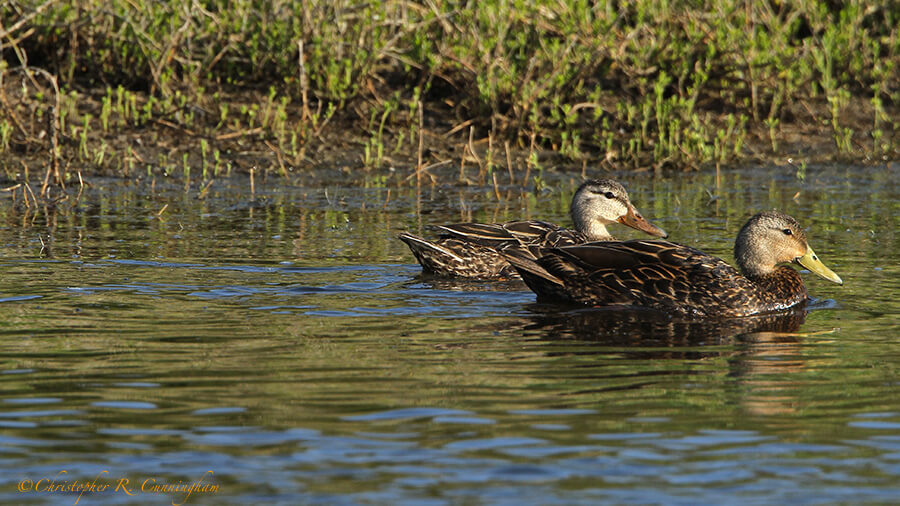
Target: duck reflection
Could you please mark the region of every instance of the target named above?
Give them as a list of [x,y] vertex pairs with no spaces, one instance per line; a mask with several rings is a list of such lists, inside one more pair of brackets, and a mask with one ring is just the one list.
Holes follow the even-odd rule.
[[[558,312],[558,306],[536,305],[528,309],[534,313],[524,328],[528,333],[539,332],[547,339],[569,339],[599,342],[613,346],[644,347],[675,347],[732,344],[740,343],[748,336],[763,334],[776,334],[788,340],[804,323],[807,311],[800,309],[779,313],[738,318],[693,320],[675,318],[654,310],[625,309],[610,307]],[[751,342],[759,337],[750,337]]]
[[437,290],[475,292],[522,292],[528,289],[520,279],[500,280],[482,280],[462,278],[449,278],[427,273],[421,273],[402,284],[406,288],[421,288]]
[[[598,344],[597,354],[608,354],[610,348],[616,348],[617,355],[633,360],[688,360],[725,359],[727,381],[734,386],[735,402],[749,414],[765,416],[795,412],[799,403],[794,393],[802,382],[793,375],[808,368],[803,353],[803,334],[798,333],[809,310],[804,308],[773,314],[739,318],[707,320],[681,320],[653,311],[618,310],[607,308],[564,312],[552,311],[550,306],[535,305],[530,308],[533,314],[522,328],[527,334],[540,336],[542,340],[568,340]],[[580,353],[591,353],[589,349]]]

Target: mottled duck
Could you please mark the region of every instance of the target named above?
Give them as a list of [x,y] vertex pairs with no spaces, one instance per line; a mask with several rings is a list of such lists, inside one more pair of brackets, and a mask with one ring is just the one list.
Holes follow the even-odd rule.
[[783,310],[807,302],[807,291],[797,270],[778,264],[797,263],[829,281],[842,284],[841,278],[822,263],[809,245],[805,233],[794,218],[774,210],[755,215],[740,229],[735,242],[734,255],[738,269],[732,267],[722,260],[693,248],[663,240],[638,240],[619,242],[596,242],[564,247],[526,247],[510,245],[502,250],[508,261],[514,265],[530,288],[543,300],[598,306],[614,305],[650,308],[669,313],[705,317],[738,317]]
[[631,203],[624,187],[616,181],[604,179],[586,181],[575,191],[570,208],[574,229],[568,229],[542,221],[529,220],[495,224],[465,223],[438,226],[441,232],[439,238],[432,241],[407,233],[400,234],[399,238],[407,244],[425,272],[445,276],[480,279],[518,279],[519,275],[497,250],[508,245],[554,247],[579,244],[591,241],[608,241],[615,240],[606,229],[608,224],[619,223],[658,237],[667,237],[666,232],[645,219]]

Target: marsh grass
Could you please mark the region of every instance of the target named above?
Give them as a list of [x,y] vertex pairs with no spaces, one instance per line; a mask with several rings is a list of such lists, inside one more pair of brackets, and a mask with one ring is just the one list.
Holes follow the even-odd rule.
[[[20,173],[12,154],[44,168],[48,157],[61,166],[61,185],[80,170],[131,174],[178,173],[209,178],[258,165],[261,171],[287,175],[294,169],[315,165],[330,150],[356,153],[345,164],[369,170],[404,164],[419,167],[460,156],[460,179],[465,179],[466,156],[478,162],[478,181],[494,184],[499,169],[526,171],[524,179],[540,184],[539,150],[551,150],[569,164],[624,168],[692,168],[770,156],[817,157],[823,138],[830,144],[829,154],[858,159],[897,159],[900,139],[900,9],[876,1],[783,3],[712,0],[690,5],[679,2],[589,2],[582,0],[488,0],[476,2],[373,0],[151,2],[146,0],[13,0],[0,5],[0,112],[0,163],[5,173]],[[46,71],[59,81],[58,93],[39,77],[36,70]],[[48,142],[48,129],[59,132],[58,152]],[[427,159],[416,162],[422,138]]]

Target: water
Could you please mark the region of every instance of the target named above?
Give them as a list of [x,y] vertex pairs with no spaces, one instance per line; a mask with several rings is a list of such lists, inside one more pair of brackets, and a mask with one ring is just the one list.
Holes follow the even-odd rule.
[[[752,504],[897,503],[900,499],[900,369],[897,168],[811,167],[802,183],[788,170],[729,171],[718,188],[710,173],[655,180],[641,174],[622,177],[640,211],[671,233],[670,237],[729,259],[733,237],[748,215],[776,207],[800,219],[821,259],[846,280],[843,287],[806,275],[807,286],[817,301],[809,311],[724,323],[672,321],[642,313],[535,305],[534,296],[518,283],[467,283],[425,278],[396,234],[402,230],[429,233],[424,225],[464,220],[493,221],[531,216],[567,224],[566,209],[575,181],[565,175],[552,180],[554,189],[538,195],[503,185],[499,204],[492,188],[447,187],[410,189],[257,185],[252,197],[245,181],[217,182],[202,200],[197,188],[98,180],[78,198],[38,210],[4,200],[0,208],[0,502],[20,504],[393,504],[595,504]],[[61,485],[85,482],[108,487],[84,493],[33,489],[42,477]],[[193,483],[214,484],[215,490],[184,492]]]

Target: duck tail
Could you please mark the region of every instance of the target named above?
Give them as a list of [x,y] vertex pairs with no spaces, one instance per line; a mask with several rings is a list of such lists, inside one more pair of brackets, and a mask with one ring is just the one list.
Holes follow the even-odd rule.
[[401,233],[397,237],[408,245],[408,246],[418,262],[426,271],[438,274],[452,274],[448,267],[455,265],[460,265],[465,263],[465,259],[460,256],[448,248],[436,243],[408,233]]
[[499,249],[502,256],[514,267],[528,287],[537,295],[539,300],[558,302],[572,301],[568,294],[565,285],[561,279],[553,275],[538,263],[538,257],[541,253],[540,247],[531,247],[515,244]]
[[415,256],[421,261],[420,256],[424,253],[446,257],[455,261],[461,262],[465,260],[449,249],[420,237],[407,233],[402,233],[398,235],[399,239],[406,243]]

